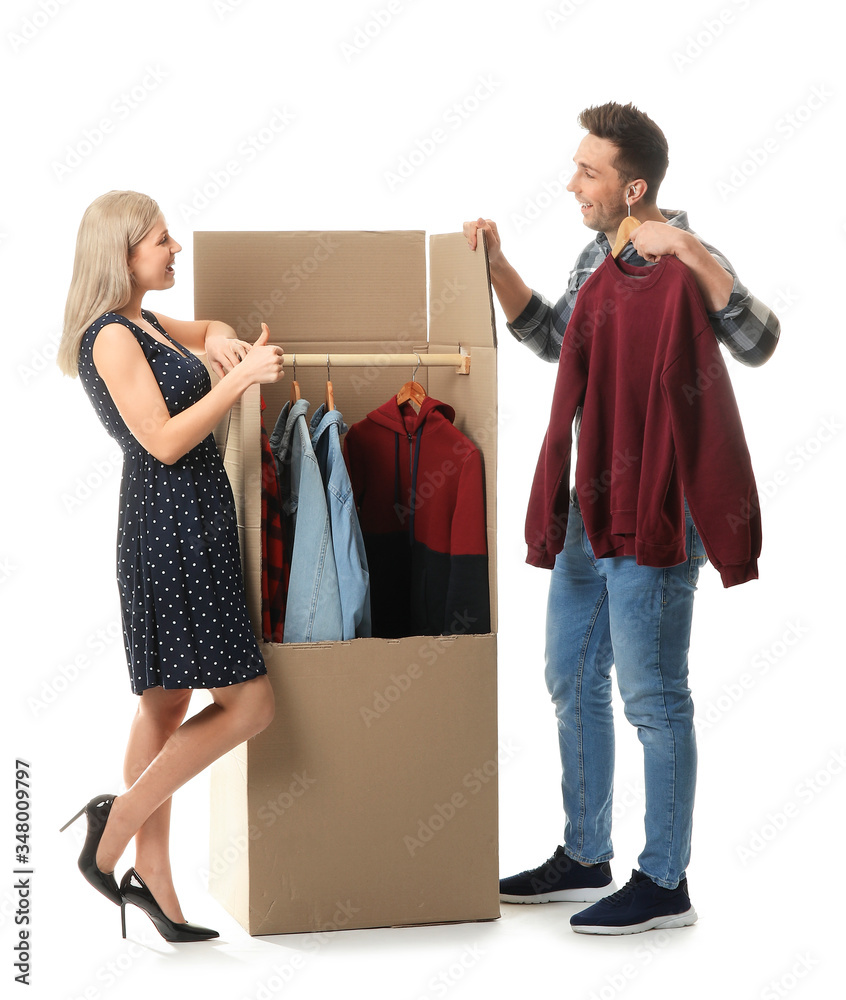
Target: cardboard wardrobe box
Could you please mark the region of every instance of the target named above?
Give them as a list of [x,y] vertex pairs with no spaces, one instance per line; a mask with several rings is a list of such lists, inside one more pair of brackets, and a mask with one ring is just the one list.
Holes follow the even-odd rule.
[[[264,321],[285,352],[285,378],[278,384],[252,387],[233,410],[225,428],[225,462],[236,500],[250,616],[261,640],[260,389],[268,434],[289,395],[296,354],[328,354],[335,403],[349,426],[389,399],[412,374],[411,369],[385,366],[381,355],[467,352],[471,358],[468,375],[451,368],[420,367],[415,376],[429,394],[455,407],[457,426],[481,449],[485,466],[492,633],[295,644],[261,644],[276,701],[275,719],[265,731],[225,756],[212,768],[209,888],[213,894],[252,935],[491,919],[499,917],[496,678],[496,463],[497,421],[496,345],[486,254],[470,251],[461,233],[431,236],[428,305],[425,233],[418,231],[342,232],[197,232],[194,239],[195,316],[225,320],[244,340],[254,341]],[[325,397],[327,368],[299,366],[295,373],[311,415]],[[376,365],[331,368],[331,353],[380,354]]]

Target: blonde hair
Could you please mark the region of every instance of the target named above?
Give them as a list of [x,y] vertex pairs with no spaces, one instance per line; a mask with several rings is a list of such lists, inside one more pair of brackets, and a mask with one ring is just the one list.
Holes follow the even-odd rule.
[[132,284],[128,263],[137,245],[149,232],[161,213],[158,204],[147,195],[132,191],[110,191],[93,201],[85,211],[78,231],[71,282],[66,302],[62,336],[56,361],[64,374],[74,377],[78,376],[78,359],[81,339],[88,327],[102,314],[122,308],[130,301]]

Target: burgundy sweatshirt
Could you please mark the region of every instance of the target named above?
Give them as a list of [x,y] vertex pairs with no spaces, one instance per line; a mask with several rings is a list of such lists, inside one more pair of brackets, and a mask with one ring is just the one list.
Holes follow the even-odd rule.
[[578,406],[582,407],[575,485],[586,530],[596,558],[633,555],[641,566],[669,567],[685,561],[685,497],[708,556],[727,587],[756,578],[761,544],[760,510],[753,471],[731,383],[697,285],[688,268],[672,255],[649,267],[637,267],[609,255],[581,288],[564,336],[549,423],[533,481],[526,522],[527,563],[550,569],[563,546],[568,514],[571,428]]
[[344,451],[365,544],[371,583],[372,635],[382,637],[476,633],[490,632],[490,610],[484,481],[481,454],[472,442],[453,425],[454,408],[427,395],[418,414],[408,402],[399,407],[394,396],[351,427],[344,440]]

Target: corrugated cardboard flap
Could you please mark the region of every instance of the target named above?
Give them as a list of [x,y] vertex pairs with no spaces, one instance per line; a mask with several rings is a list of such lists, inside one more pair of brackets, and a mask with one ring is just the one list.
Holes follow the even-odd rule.
[[430,235],[429,344],[445,344],[454,341],[457,332],[462,347],[496,347],[495,321],[484,238],[480,239],[476,252],[470,249],[464,236],[460,233]]
[[343,340],[348,343],[377,340],[405,344],[426,339],[425,258],[425,233],[415,230],[374,232],[343,231],[309,232],[195,232],[194,237],[195,277],[195,317],[221,320],[233,326],[240,338],[252,342],[259,335],[262,321],[268,323],[274,342],[286,344]]

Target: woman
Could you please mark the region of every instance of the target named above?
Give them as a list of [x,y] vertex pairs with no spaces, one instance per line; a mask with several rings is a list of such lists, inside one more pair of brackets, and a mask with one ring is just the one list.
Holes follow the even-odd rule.
[[[145,292],[173,287],[173,261],[181,247],[170,235],[156,202],[143,194],[114,190],[92,202],[81,221],[58,361],[65,374],[79,377],[104,426],[124,449],[117,562],[125,643],[133,691],[140,696],[123,764],[126,790],[121,796],[101,795],[88,802],[73,819],[85,813],[89,828],[78,866],[88,881],[120,906],[124,937],[126,902],[144,908],[166,940],[200,940],[218,936],[216,931],[186,923],[173,886],[169,858],[170,797],[177,788],[227,751],[266,728],[274,714],[274,700],[266,669],[248,618],[242,580],[236,520],[231,489],[212,435],[213,428],[251,384],[273,382],[282,378],[283,350],[269,344],[266,325],[254,346],[234,338],[234,329],[218,321],[178,321],[141,309]],[[183,723],[193,688],[207,688],[214,702]],[[113,869],[134,836],[137,859],[118,887]],[[206,367],[192,352],[204,352],[221,380],[212,388]]]

